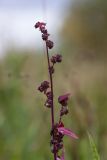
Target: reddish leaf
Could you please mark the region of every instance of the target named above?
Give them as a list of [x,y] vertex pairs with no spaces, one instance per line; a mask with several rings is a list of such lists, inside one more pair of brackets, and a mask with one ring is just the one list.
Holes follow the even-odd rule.
[[78,136],[70,130],[66,128],[62,127],[59,127],[58,130],[58,132],[63,133],[61,134],[69,136],[75,139],[78,139]]

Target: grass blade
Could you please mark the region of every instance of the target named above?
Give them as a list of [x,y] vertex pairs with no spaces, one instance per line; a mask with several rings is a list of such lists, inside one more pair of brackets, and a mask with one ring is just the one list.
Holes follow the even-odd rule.
[[88,131],[88,135],[91,148],[92,152],[93,160],[100,160],[100,157],[97,150],[96,146],[92,137],[90,133]]

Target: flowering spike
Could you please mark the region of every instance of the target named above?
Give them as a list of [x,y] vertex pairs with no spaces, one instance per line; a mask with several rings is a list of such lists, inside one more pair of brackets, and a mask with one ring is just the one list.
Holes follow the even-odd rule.
[[[68,102],[70,94],[69,93],[64,95],[59,96],[58,101],[61,105],[60,113],[59,118],[59,122],[55,124],[54,119],[54,99],[53,86],[53,82],[54,64],[56,63],[60,63],[62,60],[62,55],[58,54],[53,55],[50,59],[49,50],[50,49],[52,49],[54,45],[53,41],[52,41],[48,39],[50,35],[47,30],[46,27],[46,23],[42,22],[38,22],[35,24],[35,28],[38,28],[40,31],[42,35],[42,38],[45,43],[46,49],[47,60],[48,64],[49,82],[47,81],[43,81],[38,88],[39,91],[44,93],[46,97],[45,105],[46,107],[51,109],[51,133],[50,131],[51,138],[50,142],[51,148],[51,150],[54,155],[54,160],[64,160],[64,150],[63,139],[64,135],[70,136],[71,137],[77,140],[78,136],[70,130],[66,128],[64,128],[64,125],[61,118],[62,118],[63,115],[68,114]],[[62,155],[59,155],[59,151],[62,150]]]

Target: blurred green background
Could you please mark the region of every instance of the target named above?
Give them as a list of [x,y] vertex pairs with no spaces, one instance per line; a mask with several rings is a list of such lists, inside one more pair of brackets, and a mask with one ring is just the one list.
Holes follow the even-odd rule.
[[[67,92],[71,92],[72,96],[69,103],[69,115],[64,118],[65,126],[70,128],[79,135],[79,140],[73,140],[68,137],[64,137],[65,148],[66,152],[65,153],[66,160],[92,160],[92,155],[88,138],[87,131],[89,131],[92,135],[96,144],[101,160],[107,160],[107,70],[107,6],[107,2],[104,0],[80,0],[82,1],[77,0],[70,2],[69,7],[65,9],[64,20],[59,32],[60,44],[58,48],[57,48],[63,56],[63,62],[59,65],[55,65],[55,70],[54,81],[56,120],[58,119],[58,112],[60,108],[57,103],[57,97],[62,94]],[[42,50],[36,50],[36,55],[34,49],[17,49],[9,48],[6,52],[5,56],[1,58],[0,63],[0,160],[48,160],[52,159],[52,155],[50,152],[49,140],[50,142],[50,110],[44,107],[44,103],[45,97],[37,91],[37,87],[43,80],[47,80],[48,75],[47,70],[47,65],[46,56]]]

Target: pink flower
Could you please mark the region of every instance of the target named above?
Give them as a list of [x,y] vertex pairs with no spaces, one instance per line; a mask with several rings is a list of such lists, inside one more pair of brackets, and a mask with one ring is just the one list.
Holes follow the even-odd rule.
[[78,139],[78,136],[70,130],[66,128],[62,127],[58,127],[57,130],[58,128],[58,132],[63,134],[64,135],[70,136],[71,138]]

